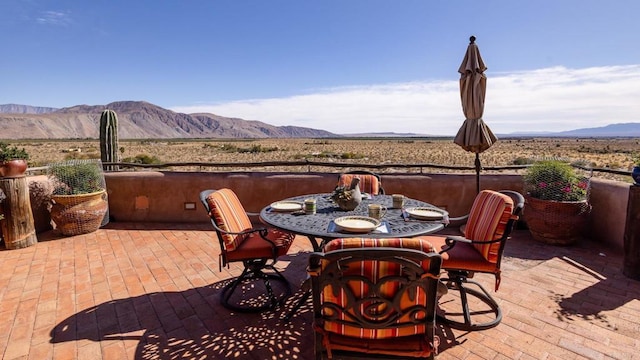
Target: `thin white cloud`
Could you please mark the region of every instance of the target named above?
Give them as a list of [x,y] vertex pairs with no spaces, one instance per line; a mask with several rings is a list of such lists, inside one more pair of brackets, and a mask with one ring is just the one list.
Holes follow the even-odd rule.
[[68,11],[53,11],[44,11],[35,19],[39,24],[50,25],[62,26],[66,26],[71,24],[71,13]]
[[[173,107],[174,111],[186,113],[206,112],[223,116],[262,121],[274,125],[292,125],[321,129],[340,134],[370,132],[409,132],[434,135],[455,135],[464,118],[462,112],[457,81],[433,81],[393,84],[346,87],[322,90],[312,94],[279,98],[243,100],[217,104]],[[557,67],[528,71],[495,74],[487,73],[488,81],[484,119],[495,133],[509,133],[519,131],[559,131],[587,127],[596,127],[616,123],[640,121],[640,103],[636,100],[640,92],[640,65],[630,65],[575,69]]]

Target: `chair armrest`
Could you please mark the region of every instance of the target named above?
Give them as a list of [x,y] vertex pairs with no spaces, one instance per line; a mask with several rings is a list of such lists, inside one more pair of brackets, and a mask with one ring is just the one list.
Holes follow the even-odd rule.
[[472,244],[488,244],[500,242],[504,240],[503,238],[497,239],[498,240],[481,241],[471,240],[466,238],[462,236],[455,236],[451,235],[446,237],[445,242],[448,247],[440,251],[439,254],[441,254],[450,250],[454,247],[457,242],[462,242]]
[[448,222],[449,226],[460,226],[466,223],[469,217],[468,213],[467,215],[455,217],[448,217]]
[[445,238],[445,242],[448,247],[439,251],[439,255],[450,250],[455,246],[457,242],[471,243],[474,241],[465,238],[464,236],[460,236],[450,235]]
[[449,219],[451,222],[456,221],[463,221],[468,219],[469,218],[469,214],[466,215],[457,217],[449,217]]
[[240,232],[231,232],[224,230],[217,226],[217,224],[212,220],[211,222],[214,228],[218,231],[224,234],[237,235],[244,235],[256,232],[261,232],[261,236],[263,234],[266,236],[268,229],[264,227],[255,228],[244,230]]

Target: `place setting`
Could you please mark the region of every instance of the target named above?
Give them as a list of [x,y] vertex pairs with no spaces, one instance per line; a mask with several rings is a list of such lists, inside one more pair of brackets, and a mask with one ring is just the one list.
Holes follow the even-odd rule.
[[382,234],[390,233],[386,222],[367,216],[353,216],[345,216],[336,218],[330,222],[327,231],[331,233],[339,232],[342,233],[384,233]]
[[405,221],[421,221],[440,222],[444,224],[449,224],[449,219],[448,212],[442,209],[434,207],[409,207],[402,209],[402,216]]
[[390,232],[386,221],[382,221],[382,219],[386,213],[386,206],[379,204],[369,204],[367,208],[368,210],[368,216],[363,216],[355,215],[338,217],[330,222],[328,230],[330,232],[363,233],[381,233],[386,234]]
[[278,201],[270,204],[270,207],[271,211],[280,212],[292,212],[299,211],[303,210],[303,204],[302,202],[292,201]]

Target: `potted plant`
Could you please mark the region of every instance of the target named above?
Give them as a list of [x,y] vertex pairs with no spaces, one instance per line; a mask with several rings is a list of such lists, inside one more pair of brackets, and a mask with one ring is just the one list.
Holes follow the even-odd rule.
[[29,159],[29,155],[25,149],[14,146],[9,146],[9,144],[5,142],[0,142],[0,177],[13,177],[22,176],[25,172],[27,168],[27,160]]
[[362,201],[362,195],[359,188],[359,184],[360,180],[358,177],[354,177],[351,181],[350,186],[344,186],[340,185],[335,188],[330,196],[331,199],[337,204],[340,209],[348,211],[354,210]]
[[588,215],[591,209],[588,199],[588,192],[589,182],[588,178],[579,176],[570,164],[556,160],[546,160],[535,163],[528,168],[523,178],[526,204],[523,217],[534,239],[546,243],[558,245],[568,245],[573,244],[581,238],[586,228]]
[[104,178],[100,161],[75,160],[49,165],[48,175],[53,183],[53,192],[51,198],[52,205],[50,210],[51,218],[63,235],[72,236],[96,231],[102,224],[108,209]]

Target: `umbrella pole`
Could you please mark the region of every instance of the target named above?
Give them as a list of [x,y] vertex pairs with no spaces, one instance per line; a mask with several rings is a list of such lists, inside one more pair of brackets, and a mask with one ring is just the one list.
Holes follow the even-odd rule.
[[478,195],[480,191],[480,177],[481,163],[479,157],[479,153],[476,152],[475,156],[475,160],[476,180],[476,189]]

